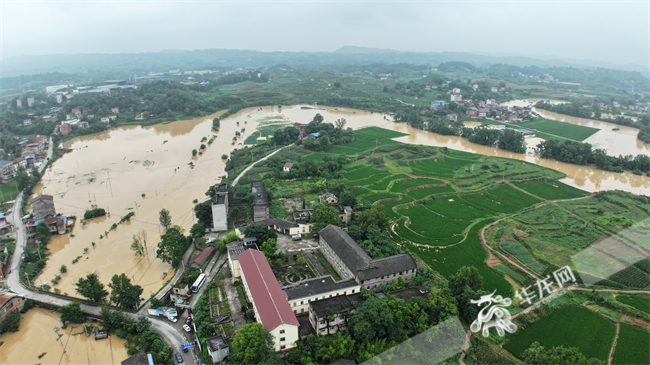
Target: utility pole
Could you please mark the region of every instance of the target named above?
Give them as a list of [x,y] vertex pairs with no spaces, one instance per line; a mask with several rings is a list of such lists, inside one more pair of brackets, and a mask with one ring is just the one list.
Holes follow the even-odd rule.
[[113,197],[112,186],[110,178],[110,171],[107,171],[109,183],[110,187],[111,197]]

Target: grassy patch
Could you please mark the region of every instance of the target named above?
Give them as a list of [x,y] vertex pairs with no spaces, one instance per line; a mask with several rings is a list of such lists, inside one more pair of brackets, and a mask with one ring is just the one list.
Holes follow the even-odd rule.
[[438,180],[428,179],[415,179],[413,180],[401,181],[394,183],[391,189],[392,192],[402,192],[409,188],[415,187],[423,185],[438,184],[442,182]]
[[585,308],[572,306],[568,306],[559,309],[533,323],[527,327],[509,336],[508,342],[503,347],[521,359],[524,352],[535,340],[548,349],[555,346],[576,347],[588,358],[596,358],[604,362],[607,358],[616,330],[615,325],[600,316]]
[[536,181],[533,182],[517,184],[518,187],[534,195],[547,200],[568,199],[577,198],[586,196],[590,193],[557,181]]
[[351,188],[347,190],[356,197],[361,196],[359,195],[365,194],[370,192],[367,188],[361,187],[357,187],[359,188]]
[[536,119],[538,120],[517,123],[517,125],[523,128],[539,130],[539,131],[578,141],[583,141],[599,131],[597,128],[588,127],[557,121],[545,119]]
[[650,332],[626,325],[622,324],[620,326],[619,335],[612,360],[612,364],[620,365],[639,364],[648,364],[650,357]]
[[0,185],[0,192],[3,194],[0,194],[0,204],[6,202],[16,199],[17,196],[19,191],[17,187],[17,184],[15,179],[7,183]]
[[368,127],[355,131],[355,140],[351,143],[341,146],[333,146],[327,151],[328,153],[354,155],[369,150],[376,148],[374,147],[400,143],[390,139],[408,135],[401,133],[377,127]]
[[508,242],[501,245],[501,249],[510,255],[514,256],[519,261],[530,269],[537,273],[541,274],[547,267],[537,262],[524,246],[517,242]]
[[398,174],[396,175],[392,175],[389,177],[382,180],[378,183],[370,186],[368,188],[372,190],[380,191],[384,191],[388,189],[389,184],[394,181],[397,180],[408,178],[408,176],[403,174]]
[[644,312],[650,314],[650,299],[647,297],[643,297],[639,295],[627,295],[621,294],[616,296],[616,301],[620,302],[627,305],[631,306]]
[[432,187],[427,187],[418,189],[410,190],[407,194],[415,199],[419,200],[431,195],[441,193],[455,192],[452,187],[445,185],[446,186]]
[[324,257],[318,250],[314,252],[315,254],[328,271],[330,275],[334,278],[335,282],[341,280],[340,276],[339,276],[329,263]]
[[397,201],[384,201],[377,204],[380,205],[384,207],[386,214],[390,217],[388,218],[397,219],[401,217],[401,215],[397,213],[393,210],[394,206],[407,203],[413,201],[413,199],[407,196],[402,196],[402,199]]

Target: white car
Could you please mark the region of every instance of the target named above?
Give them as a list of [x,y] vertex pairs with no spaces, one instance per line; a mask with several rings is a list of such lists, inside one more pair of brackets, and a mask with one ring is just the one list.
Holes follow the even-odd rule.
[[191,333],[191,327],[189,325],[185,324],[184,323],[183,328],[184,330],[189,333],[190,331]]
[[176,317],[170,316],[168,317],[167,317],[169,321],[176,323],[179,320]]

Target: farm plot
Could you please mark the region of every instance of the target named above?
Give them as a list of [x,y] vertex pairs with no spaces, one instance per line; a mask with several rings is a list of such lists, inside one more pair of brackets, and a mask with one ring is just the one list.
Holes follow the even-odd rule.
[[412,190],[407,193],[410,196],[418,200],[422,199],[426,197],[434,194],[445,193],[453,193],[455,190],[451,187],[447,185],[442,186],[434,187],[428,187],[417,189]]
[[620,191],[609,191],[598,193],[594,197],[573,201],[561,202],[558,204],[568,209],[582,218],[608,230],[615,232],[641,225],[641,230],[645,226],[643,221],[647,220],[650,216],[650,205],[647,204],[647,200],[643,201],[641,197],[636,196],[632,194]]
[[443,182],[439,180],[429,179],[415,179],[413,180],[401,181],[394,183],[390,190],[393,192],[403,192],[408,189],[411,188],[424,185],[438,184]]
[[403,174],[396,174],[383,179],[378,183],[367,187],[371,190],[379,191],[383,191],[387,190],[390,183],[396,180],[398,180],[408,178],[408,176]]
[[536,182],[520,183],[515,185],[520,188],[534,195],[547,200],[566,199],[572,199],[586,196],[590,193],[576,188],[557,181],[534,181]]
[[546,266],[539,263],[533,257],[524,246],[517,242],[509,242],[501,244],[501,249],[510,255],[514,257],[523,264],[533,271],[540,274],[546,269]]
[[517,124],[523,128],[533,129],[562,137],[579,141],[583,141],[599,131],[597,128],[587,127],[568,123],[545,119],[538,119],[533,121],[521,122]]
[[380,202],[377,204],[383,206],[388,217],[392,219],[397,219],[401,217],[401,215],[397,213],[393,210],[393,207],[413,201],[413,199],[407,196],[403,195],[402,195],[400,200],[386,201]]
[[355,188],[351,188],[346,191],[348,191],[353,195],[356,197],[361,196],[359,195],[365,194],[370,192],[369,190],[363,187],[359,187]]
[[410,162],[409,165],[412,169],[414,175],[422,176],[441,177],[451,178],[454,177],[454,171],[465,167],[472,164],[474,162],[470,160],[457,159],[446,157],[448,158],[435,158],[423,159]]
[[612,360],[612,364],[618,365],[641,364],[648,364],[650,357],[650,332],[623,324],[621,324],[616,347]]
[[368,176],[364,179],[357,180],[344,182],[346,183],[343,184],[348,187],[357,186],[361,186],[373,184],[385,177],[389,176],[391,174],[387,171],[382,171],[374,170],[374,175],[365,175]]
[[637,267],[632,265],[608,277],[608,279],[614,282],[624,285],[625,287],[636,288],[646,288],[650,286],[650,276],[645,272],[641,270]]
[[624,304],[629,305],[646,313],[650,314],[650,300],[647,296],[635,295],[627,295],[621,294],[616,296],[616,301]]
[[583,307],[567,306],[561,308],[531,324],[527,327],[509,336],[509,340],[503,347],[516,356],[522,358],[523,353],[533,342],[537,341],[547,349],[557,346],[576,347],[588,358],[596,358],[605,363],[616,331],[615,325],[602,317]]
[[366,201],[370,203],[374,203],[379,200],[384,199],[391,198],[395,198],[399,196],[400,195],[389,193],[372,193],[374,194],[369,194],[360,198],[362,200]]
[[365,179],[379,172],[379,171],[367,165],[361,165],[354,169],[349,171],[342,174],[344,178],[350,181]]
[[445,197],[431,200],[425,204],[426,208],[436,212],[446,217],[468,221],[483,217],[489,214],[493,214],[495,211],[479,206],[475,205],[461,197],[455,196],[447,196]]
[[418,204],[405,208],[398,208],[397,211],[400,215],[408,216],[410,221],[408,228],[400,222],[399,228],[400,232],[395,231],[401,236],[404,232],[403,238],[419,243],[437,245],[445,245],[458,242],[462,236],[462,231],[472,223],[469,220],[455,219],[439,215],[429,210],[423,205]]
[[493,267],[492,268],[492,269],[503,274],[504,274],[508,275],[520,283],[524,283],[525,279],[525,277],[506,266],[504,265],[497,265]]
[[382,146],[392,144],[399,144],[400,142],[394,141],[391,139],[407,135],[402,133],[389,130],[377,127],[368,127],[355,131],[355,140],[352,142],[343,146],[333,146],[328,149],[327,153],[338,154],[354,155],[368,150],[373,149],[377,146]]
[[478,231],[484,226],[492,222],[487,220],[474,225],[469,231],[467,237],[463,242],[449,247],[441,248],[436,247],[428,248],[424,248],[406,243],[405,245],[410,251],[415,252],[421,258],[434,270],[446,277],[456,274],[459,269],[464,266],[476,267],[483,278],[483,288],[490,292],[496,289],[498,293],[505,296],[509,296],[512,289],[510,285],[501,275],[487,267],[485,263],[487,255],[480,243],[478,235]]

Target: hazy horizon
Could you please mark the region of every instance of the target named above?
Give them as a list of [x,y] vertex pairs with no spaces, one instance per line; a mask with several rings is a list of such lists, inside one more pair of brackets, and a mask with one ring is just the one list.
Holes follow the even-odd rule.
[[228,49],[299,52],[332,52],[346,45],[412,52],[462,52],[497,56],[505,54],[550,59],[590,60],[622,65],[634,64],[648,67],[650,44],[649,2],[606,3],[587,1],[565,3],[553,1],[543,2],[526,1],[515,3],[487,2],[392,2],[384,3],[362,2],[351,3],[331,2],[144,2],[96,1],[78,2],[17,2],[3,1],[1,7],[1,33],[0,60],[15,56],[92,53],[137,53],[173,50]]

